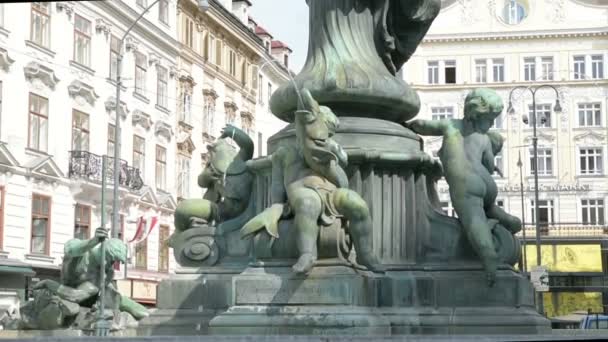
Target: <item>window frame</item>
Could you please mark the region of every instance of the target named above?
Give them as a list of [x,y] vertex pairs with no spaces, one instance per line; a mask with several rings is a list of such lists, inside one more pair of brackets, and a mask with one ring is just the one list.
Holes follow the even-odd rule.
[[[148,270],[148,238],[147,238],[135,244],[135,269],[140,270]],[[144,225],[147,225],[147,220],[144,219]],[[141,253],[143,253],[143,259],[140,254]],[[140,261],[144,262],[142,263],[144,264],[140,264]]]
[[159,3],[159,11],[158,20],[162,23],[168,25],[169,25],[169,1],[167,0],[160,0]]
[[[133,167],[138,169],[143,178],[145,174],[145,160],[146,140],[145,138],[135,134],[133,137],[133,149],[132,147],[133,153]],[[143,147],[141,151],[136,149],[139,144],[135,143],[139,140],[141,141],[141,146]],[[136,159],[139,161],[136,163]],[[135,157],[138,156],[138,158]]]
[[[581,198],[579,202],[580,206],[581,221],[582,225],[606,225],[606,201],[602,198]],[[591,211],[592,209],[595,210],[595,223],[593,223],[591,217],[592,212]],[[588,221],[589,222],[585,222],[585,216],[587,217]],[[585,215],[585,211],[587,211],[586,215]]]
[[167,186],[166,182],[167,178],[167,149],[160,145],[156,145],[155,156],[155,185],[157,190],[165,191],[167,190]]
[[[92,41],[92,22],[80,15],[75,14],[74,19],[73,56],[73,60],[78,63],[85,66],[90,67],[92,54],[91,55]],[[79,49],[77,49],[77,45],[79,41],[79,37],[87,43],[84,58],[87,60],[80,60],[78,54]],[[88,25],[89,33],[79,30],[77,27],[77,23],[79,19],[86,25]],[[84,56],[80,56],[81,58]]]
[[488,61],[485,59],[475,59],[474,63],[475,67],[475,83],[488,83]]
[[[51,47],[51,7],[51,3],[47,2],[31,2],[30,19],[30,40],[34,43],[45,48],[50,49]],[[40,26],[41,28],[46,26],[46,35],[43,36],[42,32],[40,32],[40,41],[36,39],[34,27],[34,21],[35,16],[40,16],[42,21],[42,19],[46,18],[46,22]],[[46,11],[39,10],[41,4],[46,7]]]
[[431,120],[437,120],[454,119],[455,115],[455,113],[454,106],[435,106],[431,107]]
[[142,53],[136,50],[134,54],[135,62],[135,86],[134,92],[145,97],[146,90],[147,74],[147,57]]
[[[603,79],[605,75],[605,59],[603,54],[592,54],[594,55],[590,55],[590,66],[591,70],[590,77],[592,79]],[[599,56],[599,61],[595,60],[595,58],[598,58]]]
[[440,70],[440,65],[439,61],[434,60],[432,61],[427,61],[427,83],[430,84],[438,84],[440,83],[439,78],[440,73],[439,68]]
[[191,158],[187,156],[182,154],[177,154],[177,183],[176,192],[178,198],[189,198],[190,173],[190,166]]
[[[90,147],[90,117],[87,113],[74,109],[72,111],[72,151],[89,151]],[[86,134],[86,148],[76,148],[75,143],[75,135],[77,131],[81,134]],[[85,128],[76,126],[76,116],[82,116],[86,117],[87,127]]]
[[582,80],[586,79],[587,75],[586,68],[587,66],[586,55],[574,55],[572,58],[573,80]]
[[[30,253],[37,255],[43,255],[50,256],[50,244],[51,234],[52,212],[52,197],[36,193],[32,194],[31,208],[30,231]],[[42,253],[33,250],[34,236],[34,219],[40,219],[42,218],[46,218],[46,228],[45,243],[44,252]],[[45,216],[44,213],[34,213],[34,201],[35,199],[48,201],[48,212]]]
[[115,82],[117,81],[118,73],[118,59],[120,52],[120,38],[116,37],[115,35],[111,35],[110,40],[110,59],[109,64],[109,79]]
[[[553,149],[549,147],[538,147],[538,161],[544,160],[543,165],[543,172],[538,172],[538,177],[553,177],[555,170]],[[534,156],[533,149],[529,149],[529,164],[530,176],[534,176],[535,170],[535,166],[533,162]],[[550,173],[547,173],[547,165],[550,165],[551,168]],[[550,163],[546,163],[548,158],[550,158]]]
[[[604,152],[604,148],[600,146],[596,146],[588,147],[579,146],[577,152],[578,160],[577,167],[578,171],[578,175],[583,176],[603,176],[605,173],[604,162],[605,164]],[[595,166],[594,170],[590,170],[589,163],[592,159]],[[585,158],[585,170],[583,170],[583,158]],[[593,151],[592,154],[588,152]]]
[[[34,150],[47,153],[48,149],[48,139],[49,109],[49,99],[31,92],[29,93],[28,118],[28,148]],[[39,120],[46,119],[46,142],[44,143],[45,147],[44,149],[41,149],[40,126],[40,121],[38,124],[37,140],[36,145],[38,146],[33,146],[32,141],[32,116],[34,116]],[[47,114],[32,111],[32,99],[33,97],[37,99],[46,101],[46,106]]]
[[169,96],[168,95],[169,87],[168,70],[161,66],[157,66],[157,105],[167,110],[169,106],[168,101]]
[[158,258],[158,272],[165,273],[169,273],[170,263],[169,246],[167,245],[167,241],[170,235],[170,225],[160,224],[159,227],[159,235]]
[[[582,102],[577,104],[577,127],[594,128],[599,128],[603,127],[602,102]],[[592,124],[589,124],[588,119],[590,113]],[[598,118],[599,119],[599,123],[596,122]],[[581,121],[583,122],[581,125]]]
[[[108,123],[107,130],[107,155],[112,158],[114,157],[115,147],[116,146],[115,141],[115,133],[116,127],[113,123]],[[111,152],[110,149],[110,145],[111,147]]]
[[[536,118],[534,118],[536,121],[536,125],[537,129],[549,129],[553,128],[553,117],[554,113],[552,104],[548,103],[536,103]],[[532,104],[528,104],[528,121],[527,128],[529,129],[533,128],[533,113],[534,113]],[[545,115],[548,111],[549,116],[546,116],[547,119],[544,124],[540,118],[541,114],[545,113]]]
[[[86,230],[86,236],[84,236],[83,240],[90,239],[91,235],[91,231],[92,223],[91,225],[92,214],[92,210],[91,206],[78,203],[75,205],[74,224],[74,229],[73,233],[75,238],[79,238],[76,233],[77,231],[77,226],[86,227],[85,232]],[[86,220],[84,223],[81,221],[79,223],[78,218],[80,217],[81,219],[85,216]],[[79,216],[83,214],[84,216]]]

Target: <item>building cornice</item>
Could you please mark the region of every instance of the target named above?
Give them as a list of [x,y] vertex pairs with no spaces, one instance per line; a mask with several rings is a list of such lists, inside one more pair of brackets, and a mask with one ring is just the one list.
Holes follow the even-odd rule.
[[[145,17],[140,20],[139,24],[134,27],[133,32],[140,37],[142,41],[154,42],[151,46],[160,48],[168,54],[173,55],[178,54],[178,41],[149,20]],[[122,32],[136,19],[139,13],[122,1],[96,1],[90,3],[106,11],[113,20],[106,18],[108,22],[116,23],[120,23],[121,27],[118,29]],[[112,25],[115,27],[118,25]]]
[[593,37],[608,36],[608,27],[601,27],[603,28],[575,30],[577,29],[559,30],[533,31],[501,32],[475,33],[465,34],[461,33],[457,34],[429,34],[423,39],[422,46],[426,44],[433,43],[469,42],[474,41],[496,41],[513,40],[536,39],[578,38],[587,37]]
[[485,83],[481,84],[477,83],[455,84],[416,84],[410,83],[413,89],[419,91],[454,91],[469,90],[481,87],[489,87],[497,90],[506,89],[510,90],[515,87],[521,86],[525,87],[543,84],[551,84],[560,87],[582,87],[589,86],[596,87],[602,85],[608,85],[608,79],[603,79],[601,80],[561,80],[547,81],[525,82],[511,82],[489,83]]

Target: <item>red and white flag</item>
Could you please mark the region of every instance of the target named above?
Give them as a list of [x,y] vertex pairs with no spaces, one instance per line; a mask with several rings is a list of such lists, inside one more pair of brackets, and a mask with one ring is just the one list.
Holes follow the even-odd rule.
[[129,243],[133,243],[137,244],[147,239],[150,234],[158,224],[159,219],[158,216],[152,216],[147,219],[142,216],[137,219],[137,229],[135,234],[133,238],[129,240]]

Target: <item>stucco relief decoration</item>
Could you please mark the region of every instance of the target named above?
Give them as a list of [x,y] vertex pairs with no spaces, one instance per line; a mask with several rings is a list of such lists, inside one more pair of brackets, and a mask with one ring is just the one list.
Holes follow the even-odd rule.
[[138,51],[139,43],[137,40],[130,36],[126,38],[125,45],[126,50],[129,51],[135,52]]
[[604,145],[606,140],[606,136],[597,132],[591,131],[587,131],[587,132],[574,136],[574,140],[582,145],[589,146],[600,146]]
[[148,57],[149,65],[152,66],[161,66],[162,59],[161,56],[153,52],[150,52]]
[[172,78],[174,78],[178,76],[179,74],[179,72],[176,66],[172,65],[169,68],[169,76]]
[[92,106],[96,103],[95,102],[99,97],[95,92],[95,90],[90,86],[78,80],[74,80],[68,87],[68,91],[71,97],[77,100],[80,98],[84,99],[88,103]]
[[224,103],[226,115],[226,119],[227,123],[234,123],[236,119],[236,114],[238,110],[238,107],[236,103],[231,101],[228,101]]
[[547,19],[555,23],[559,23],[564,22],[566,14],[566,0],[544,0],[549,6],[549,10],[546,15],[547,15]]
[[571,108],[573,95],[570,89],[566,87],[558,87],[559,98],[561,106],[560,120],[561,124],[561,130],[564,134],[568,132],[569,108]]
[[60,81],[53,70],[39,63],[35,62],[31,62],[25,66],[24,69],[25,76],[27,80],[33,83],[35,79],[38,80],[51,89],[54,90],[56,85]]
[[8,54],[7,50],[0,48],[0,68],[7,72],[9,71],[10,67],[15,61],[15,60],[11,58]]
[[479,15],[479,11],[477,11],[473,0],[459,0],[461,8],[461,22],[465,24],[470,24],[478,22],[480,19]]
[[171,141],[171,139],[174,133],[173,132],[171,125],[163,121],[158,121],[156,122],[155,127],[155,135],[159,137],[164,137],[167,141]]
[[[116,98],[112,96],[106,100],[104,104],[107,112],[109,113],[113,113],[115,109],[116,105]],[[121,101],[120,108],[119,106],[120,114],[120,115],[123,120],[127,117],[129,112],[130,112],[125,102]],[[113,119],[113,114],[112,117]]]
[[[537,132],[537,136],[539,143],[549,144],[555,141],[556,137],[545,133],[541,131]],[[526,136],[524,140],[526,144],[531,143],[533,138],[534,137],[530,134],[531,135]]]
[[185,156],[192,157],[192,154],[196,148],[195,144],[192,140],[190,135],[185,135],[185,137],[184,138],[184,133],[182,133],[179,138],[179,142],[177,143],[178,151],[181,154]]
[[57,11],[60,12],[64,11],[66,15],[71,18],[72,15],[74,11],[74,3],[71,1],[58,1],[56,5]]
[[102,18],[97,18],[95,24],[96,31],[99,33],[104,33],[107,38],[111,32],[112,25],[106,21]]
[[138,125],[147,130],[148,130],[152,127],[153,122],[150,115],[140,110],[135,110],[133,113],[132,118],[132,122],[133,126],[137,126]]

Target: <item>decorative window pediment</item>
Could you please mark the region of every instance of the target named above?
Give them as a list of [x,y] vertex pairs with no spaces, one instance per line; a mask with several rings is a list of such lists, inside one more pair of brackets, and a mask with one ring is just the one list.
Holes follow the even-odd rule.
[[[115,111],[116,103],[116,98],[112,96],[105,101],[105,107],[108,112],[111,113]],[[124,121],[128,115],[129,111],[129,110],[126,103],[122,101],[119,108],[120,110],[120,115]]]
[[163,121],[160,120],[156,122],[155,127],[155,133],[157,136],[161,136],[165,137],[169,142],[174,134],[171,126],[167,123]]
[[191,92],[196,85],[196,83],[191,75],[187,74],[184,74],[179,77],[179,80],[182,85],[183,89],[188,90]]
[[175,211],[177,207],[177,203],[171,194],[163,194],[161,197],[160,195],[158,200],[159,206],[159,208],[162,209],[173,212],[174,211]]
[[226,111],[230,111],[235,114],[238,110],[238,108],[237,104],[233,101],[226,101],[224,104]]
[[74,5],[72,1],[58,1],[56,5],[57,11],[60,12],[64,11],[68,17],[72,17],[71,16],[74,11]]
[[207,88],[203,90],[203,95],[206,97],[212,97],[214,101],[215,100],[219,97],[218,93],[212,88]]
[[575,141],[585,145],[600,145],[604,143],[606,139],[606,136],[602,134],[592,131],[587,131],[587,132],[577,135],[574,138]]
[[254,115],[248,110],[246,111],[241,111],[241,118],[248,120],[252,122],[254,119]]
[[189,135],[177,142],[178,152],[181,154],[191,157],[196,147],[190,135]]
[[[546,143],[550,143],[554,141],[555,141],[556,138],[554,136],[547,134],[546,134],[541,131],[537,133],[537,137],[539,141],[542,141]],[[523,140],[527,143],[529,143],[532,141],[533,137],[534,136],[528,136]]]
[[138,194],[139,196],[138,201],[143,204],[153,207],[157,207],[158,205],[158,201],[155,195],[152,190],[149,186],[144,186],[140,191]]
[[24,71],[26,79],[30,81],[34,79],[38,79],[44,83],[45,85],[54,90],[56,85],[60,81],[55,74],[53,70],[39,63],[35,62],[31,62],[24,67]]
[[132,119],[132,123],[134,126],[139,125],[144,128],[144,129],[149,130],[153,123],[153,122],[150,115],[140,110],[136,110],[133,112]]
[[6,143],[0,142],[0,166],[4,166],[13,168],[14,167],[18,167],[20,166],[18,161],[17,160],[12,154],[8,148],[8,146]]
[[139,42],[132,37],[127,37],[125,42],[125,46],[126,50],[135,52],[136,51],[137,51],[139,46]]
[[157,67],[162,65],[162,60],[161,56],[153,52],[150,52],[148,57],[148,61],[150,66],[157,66]]
[[27,174],[34,177],[41,178],[51,179],[55,180],[59,178],[63,178],[64,176],[60,169],[54,161],[51,156],[40,156],[32,159],[22,166],[26,169]]
[[15,61],[15,60],[11,58],[8,54],[7,50],[0,48],[0,68],[8,72],[10,67]]
[[76,98],[74,97],[80,96],[83,98],[92,106],[96,103],[95,102],[99,97],[95,92],[95,90],[90,86],[78,80],[74,80],[68,87],[68,91],[71,97]]

